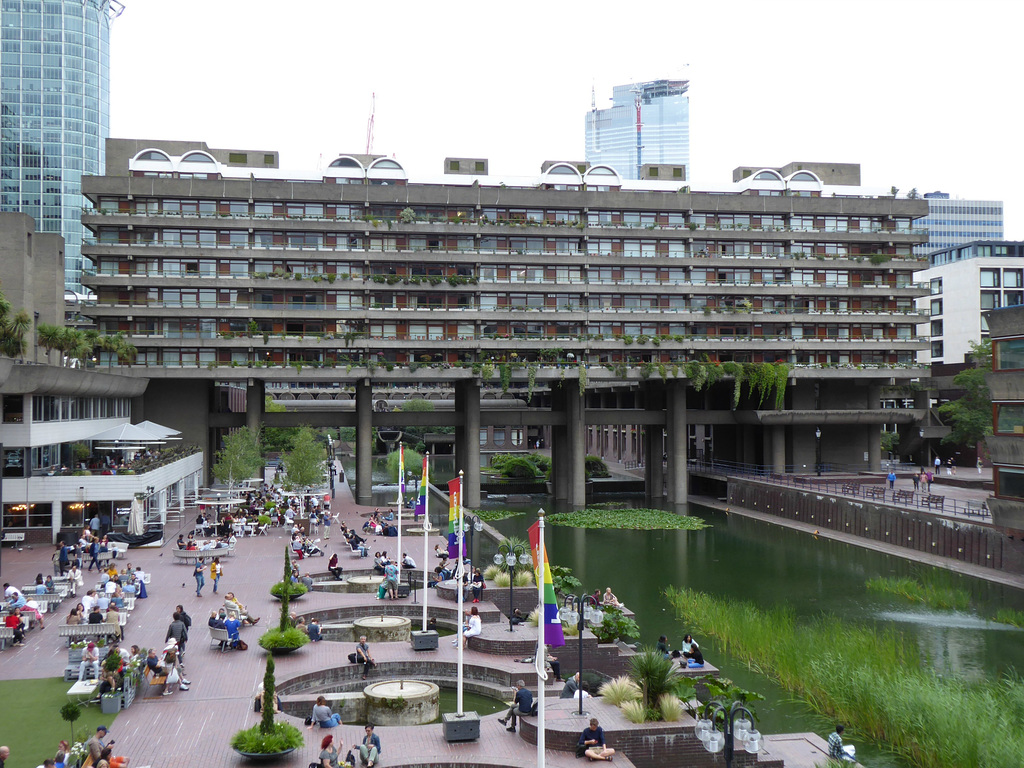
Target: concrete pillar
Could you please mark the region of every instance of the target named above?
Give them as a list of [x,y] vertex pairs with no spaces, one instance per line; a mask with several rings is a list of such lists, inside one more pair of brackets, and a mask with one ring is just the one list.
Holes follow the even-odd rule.
[[456,450],[457,458],[461,463],[455,468],[464,470],[463,489],[463,506],[472,509],[479,508],[481,499],[480,488],[480,452],[479,448],[480,418],[480,385],[475,379],[457,382],[455,393],[456,398],[455,409],[463,418],[463,427],[456,437]]
[[185,482],[183,478],[176,482],[176,491],[178,502],[178,511],[184,511],[185,507],[185,503],[184,499],[185,495]]
[[868,458],[868,471],[881,471],[881,447],[880,443],[881,435],[881,425],[873,424],[867,426],[867,434],[868,444],[867,448]]
[[667,499],[670,504],[682,504],[687,501],[688,492],[686,397],[686,382],[681,380],[673,380],[667,384],[666,399],[666,433],[667,441],[666,450],[668,455],[667,470]]
[[253,431],[259,430],[263,421],[265,406],[265,382],[260,379],[249,379],[246,391],[246,426]]
[[372,391],[369,379],[360,379],[356,384],[356,504],[368,506],[372,504]]
[[645,493],[648,498],[655,499],[661,499],[665,496],[664,483],[665,478],[664,467],[664,460],[665,446],[663,434],[663,427],[659,425],[645,425],[643,429],[644,439],[644,455]]
[[585,437],[586,428],[584,408],[584,400],[577,383],[570,381],[563,385],[566,401],[566,426],[565,430],[568,477],[568,495],[567,502],[571,509],[583,509],[586,504],[586,486],[585,463],[586,452]]
[[[565,425],[552,425],[550,429],[551,445],[551,479],[554,498],[556,502],[564,502],[568,500],[569,494],[569,480],[570,476],[567,429]],[[552,383],[551,394],[551,406],[553,412],[566,413],[567,405],[564,385]]]
[[876,410],[880,408],[880,406],[882,387],[880,382],[872,381],[867,385],[866,400],[866,408],[869,410]]
[[783,426],[770,426],[771,436],[771,468],[773,473],[785,473],[786,469],[786,428]]

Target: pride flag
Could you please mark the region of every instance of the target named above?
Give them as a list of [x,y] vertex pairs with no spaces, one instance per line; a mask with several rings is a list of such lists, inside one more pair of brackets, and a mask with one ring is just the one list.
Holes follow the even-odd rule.
[[459,507],[461,503],[461,478],[457,476],[448,482],[449,497],[449,520],[448,543],[448,553],[450,558],[455,559],[458,557],[458,530]]
[[399,497],[400,501],[403,500],[406,492],[405,472],[404,461],[404,444],[400,443],[399,446],[399,468],[398,472],[399,478]]
[[540,536],[540,526],[538,521],[529,528],[529,539],[533,558],[534,572],[539,585],[543,577],[543,589],[544,599],[543,603],[544,639],[545,644],[549,646],[565,646],[562,624],[558,614],[558,607],[552,580],[550,568],[546,554],[546,548]]
[[429,454],[425,454],[423,458],[422,475],[414,513],[414,517],[418,517],[426,514],[427,508],[427,487],[429,479],[428,474],[428,460]]

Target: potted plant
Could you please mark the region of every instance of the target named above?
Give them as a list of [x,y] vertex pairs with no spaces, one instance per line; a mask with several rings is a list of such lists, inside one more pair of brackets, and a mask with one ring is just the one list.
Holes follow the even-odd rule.
[[[290,589],[286,586],[280,590],[281,610],[279,623],[277,627],[269,629],[258,640],[259,645],[272,654],[283,654],[292,652],[309,642],[308,636],[292,625],[289,614]],[[285,552],[284,573],[282,582],[274,586],[291,585],[290,549],[286,545]],[[306,592],[304,585],[297,585],[302,587],[302,593]]]
[[[236,732],[230,743],[232,748],[242,756],[255,761],[268,761],[282,757],[303,746],[304,740],[300,730],[287,722],[274,722],[274,706],[263,706],[261,721],[253,727]],[[263,684],[265,701],[273,702],[275,693],[274,660],[268,656]]]
[[107,654],[102,663],[103,672],[115,675],[118,684],[115,689],[106,694],[102,694],[100,698],[101,710],[104,714],[117,714],[122,707],[123,693],[121,686],[122,681],[120,675],[123,662],[119,653],[115,651]]

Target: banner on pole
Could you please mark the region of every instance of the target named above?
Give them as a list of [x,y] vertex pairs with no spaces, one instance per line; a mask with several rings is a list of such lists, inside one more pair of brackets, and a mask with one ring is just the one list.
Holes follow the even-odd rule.
[[561,620],[558,615],[558,607],[549,564],[546,555],[546,548],[540,536],[539,522],[529,527],[529,538],[534,566],[534,571],[538,584],[543,583],[544,603],[543,607],[544,631],[545,644],[549,646],[564,646],[565,642]]
[[449,502],[448,558],[458,559],[458,537],[457,533],[458,519],[458,512],[461,501],[461,482],[458,476],[448,482]]
[[426,513],[427,500],[426,502],[427,486],[429,481],[428,472],[428,455],[423,456],[422,474],[414,513],[414,517],[418,517]]

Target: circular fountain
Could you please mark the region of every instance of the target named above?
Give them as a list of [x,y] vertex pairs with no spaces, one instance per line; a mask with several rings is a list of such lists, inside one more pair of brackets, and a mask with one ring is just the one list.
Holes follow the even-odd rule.
[[399,616],[374,616],[360,618],[353,621],[353,635],[357,638],[366,635],[368,642],[409,642],[411,635],[411,619]]
[[364,688],[367,710],[366,721],[379,725],[419,725],[432,722],[439,717],[439,687],[431,682],[412,680],[391,680],[374,683]]

